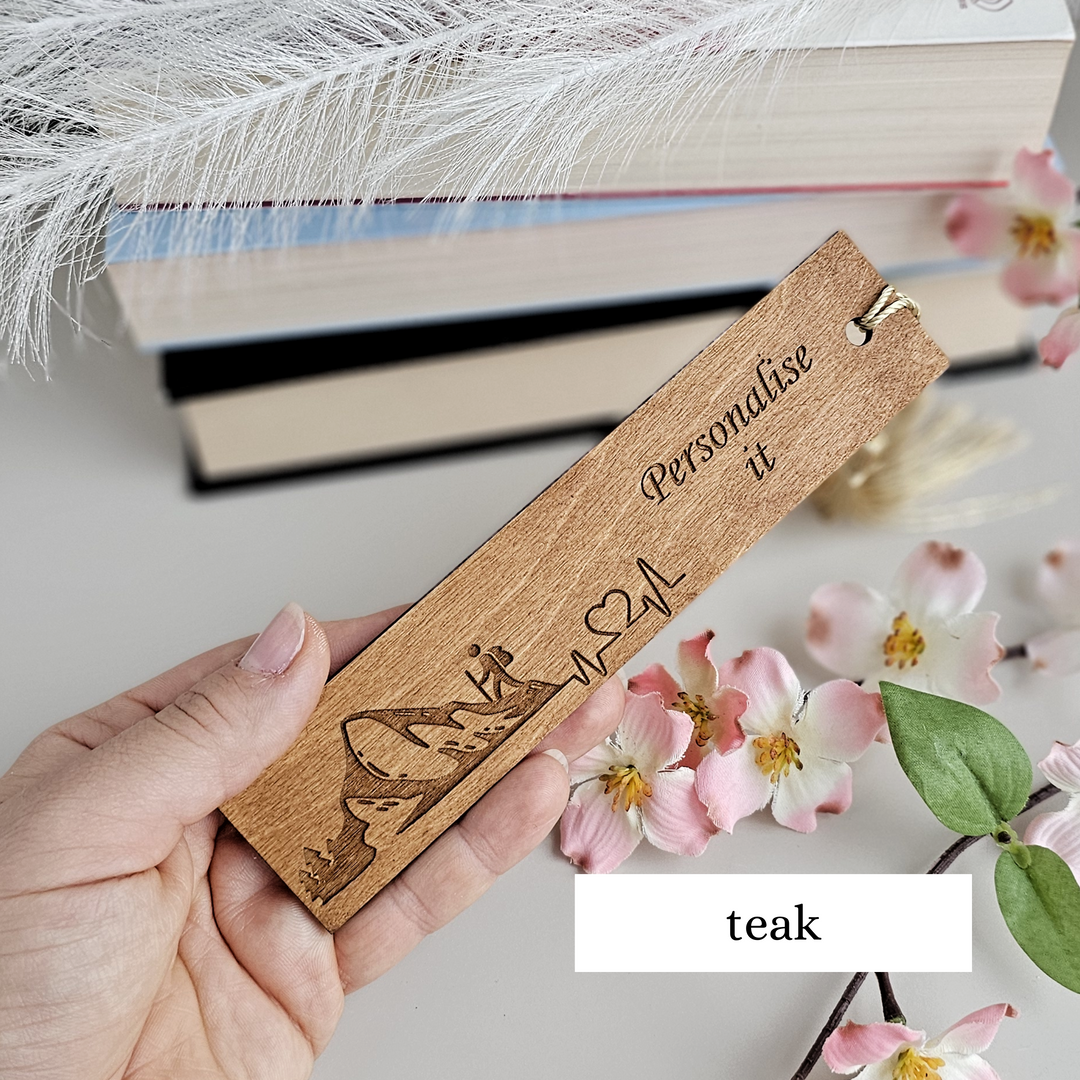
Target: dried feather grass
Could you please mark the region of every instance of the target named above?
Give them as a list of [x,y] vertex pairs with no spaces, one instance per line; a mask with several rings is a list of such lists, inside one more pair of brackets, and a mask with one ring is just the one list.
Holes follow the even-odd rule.
[[940,494],[971,474],[1019,451],[1029,439],[1009,420],[978,417],[967,406],[943,403],[927,391],[901,412],[811,495],[811,503],[826,519],[845,519],[869,525],[888,525],[918,532],[973,526],[1019,514],[1054,501],[1062,492],[1060,487],[1042,488],[1031,492],[977,496],[945,504],[925,505],[925,500]]
[[[557,190],[580,159],[619,161],[645,132],[661,130],[674,142],[697,113],[738,92],[812,27],[843,33],[866,8],[860,0],[641,0],[218,0],[24,0],[0,9],[0,332],[17,361],[46,359],[51,284],[57,269],[68,268],[71,289],[102,270],[97,244],[114,183],[120,185],[126,204],[148,206],[170,187],[186,191],[193,203],[219,208],[254,192],[279,203],[297,189],[331,192],[362,202],[416,184],[473,198],[512,187],[523,194]],[[338,149],[314,154],[315,136],[332,123],[346,133]],[[884,7],[900,11],[904,0],[884,0]]]

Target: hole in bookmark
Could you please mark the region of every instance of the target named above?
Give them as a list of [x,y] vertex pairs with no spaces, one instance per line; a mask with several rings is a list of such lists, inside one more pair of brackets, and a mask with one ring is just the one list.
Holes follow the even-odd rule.
[[860,326],[854,319],[846,325],[845,330],[846,336],[850,343],[856,346],[862,346],[868,343],[871,339],[873,331]]

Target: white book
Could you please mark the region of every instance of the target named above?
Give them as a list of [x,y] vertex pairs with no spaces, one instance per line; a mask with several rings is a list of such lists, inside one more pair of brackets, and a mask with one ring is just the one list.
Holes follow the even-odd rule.
[[[438,452],[565,431],[615,426],[743,313],[732,309],[452,354],[375,365],[184,397],[176,403],[195,476],[202,485],[213,486],[308,470]],[[1002,296],[995,272],[985,270],[899,279],[894,284],[920,301],[924,325],[956,365],[1020,350],[1026,335],[1027,313]],[[318,342],[307,341],[303,350],[318,348]],[[302,352],[297,352],[296,369],[302,370]],[[183,353],[169,359],[182,365]]]
[[142,348],[163,349],[536,311],[772,285],[839,228],[844,228],[881,272],[956,259],[942,228],[949,192],[845,193],[714,206],[701,210],[607,218],[525,228],[482,230],[112,264],[107,273],[132,332]]
[[[1042,145],[1075,33],[1064,0],[910,0],[899,4],[870,3],[853,31],[838,37],[825,14],[819,30],[803,25],[789,52],[770,60],[753,85],[733,94],[707,81],[687,87],[683,105],[645,119],[624,152],[596,155],[586,149],[550,193],[659,193],[750,190],[801,190],[871,185],[944,184],[1006,179],[1016,148]],[[484,131],[435,134],[425,120],[423,80],[417,79],[417,137],[429,146],[424,155],[393,171],[378,190],[354,190],[353,178],[362,175],[378,130],[375,112],[368,116],[348,94],[323,93],[307,107],[300,102],[291,117],[296,143],[304,148],[305,168],[286,181],[272,168],[247,167],[256,144],[216,149],[213,169],[178,169],[148,190],[142,174],[115,177],[116,201],[132,205],[387,199],[534,194],[547,166],[526,148],[510,152],[494,164],[482,147]],[[103,134],[108,135],[110,115],[147,106],[97,87]],[[464,192],[442,182],[447,175],[465,175],[459,165],[472,155],[485,163],[484,181]]]

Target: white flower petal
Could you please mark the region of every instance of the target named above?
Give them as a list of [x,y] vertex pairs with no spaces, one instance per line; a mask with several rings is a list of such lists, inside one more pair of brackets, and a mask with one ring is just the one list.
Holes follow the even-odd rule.
[[952,1025],[944,1032],[925,1044],[925,1051],[936,1055],[951,1054],[963,1057],[980,1053],[990,1046],[1003,1019],[1018,1016],[1017,1010],[1011,1005],[1003,1002],[977,1010]]
[[1080,795],[1080,741],[1071,745],[1055,742],[1047,756],[1038,763],[1038,767],[1050,781],[1062,790],[1073,795]]
[[563,814],[561,825],[561,850],[576,864],[582,866],[588,873],[609,873],[622,863],[638,845],[643,834],[640,812],[633,805],[628,812],[620,808],[612,809],[613,795],[604,793],[605,785],[599,781],[590,781],[577,788]]
[[986,586],[987,577],[984,565],[972,552],[935,541],[930,541],[917,547],[901,565],[894,580],[891,597],[902,609],[907,611],[913,623],[928,616],[944,619],[973,611]]
[[1080,807],[1071,806],[1064,810],[1039,815],[1030,822],[1024,834],[1024,844],[1044,847],[1053,851],[1067,863],[1074,874],[1080,881]]
[[[926,1036],[924,1031],[909,1028],[904,1025],[879,1022],[868,1024],[861,1024],[850,1021],[833,1031],[826,1040],[823,1049],[824,1060],[832,1071],[849,1074],[866,1065],[868,1070],[877,1065],[887,1065],[890,1078],[900,1052],[909,1047],[919,1047],[924,1043]],[[868,1071],[860,1075],[865,1077],[872,1074]]]
[[1080,543],[1071,541],[1059,544],[1045,556],[1041,564],[1037,580],[1038,591],[1049,607],[1068,623],[1080,624]]
[[862,680],[861,687],[868,692],[880,692],[880,681],[886,681],[928,692],[937,692],[931,671],[927,664],[921,663],[913,667],[909,664],[902,669],[896,666],[888,667],[882,666]]
[[1001,689],[989,672],[1005,653],[995,634],[999,616],[992,612],[976,612],[952,618],[945,623],[931,621],[925,627],[926,648],[919,661],[932,692],[977,705],[989,704],[998,699]]
[[678,669],[686,691],[693,698],[699,695],[708,700],[715,692],[718,685],[716,668],[711,659],[710,644],[715,636],[710,629],[695,637],[682,641],[679,646],[677,656]]
[[888,600],[875,590],[854,583],[833,583],[819,587],[811,597],[809,617],[806,632],[807,649],[817,662],[829,670],[848,679],[862,679],[881,665],[883,658],[883,645],[890,632],[892,619],[895,615]]
[[643,824],[646,839],[663,850],[678,854],[696,856],[703,852],[709,840],[719,830],[711,821],[695,790],[695,772],[688,768],[680,768],[674,771],[661,773],[648,777],[652,788],[652,795],[644,800],[642,808]]
[[639,695],[627,693],[623,716],[616,733],[616,741],[625,758],[644,773],[657,772],[679,761],[685,752],[694,732],[694,725],[688,716],[680,712],[672,712],[665,708],[658,693]]
[[714,752],[705,756],[696,770],[696,790],[711,819],[719,828],[731,833],[737,821],[763,808],[769,802],[773,786],[754,761],[756,751],[749,741],[737,750],[724,755]]
[[1035,213],[1053,215],[1066,222],[1072,217],[1071,212],[1075,198],[1075,191],[1071,182],[1054,164],[1054,155],[1051,149],[1036,151],[1021,148],[1014,160],[1013,173],[1015,182],[1014,199],[1017,204],[1026,205]]
[[790,729],[793,715],[801,703],[802,692],[797,677],[785,657],[776,650],[769,648],[756,648],[745,652],[720,666],[718,677],[719,684],[732,686],[744,692],[750,701],[739,722],[750,740],[755,735],[769,735]]
[[938,1070],[941,1080],[1001,1080],[1000,1076],[985,1059],[977,1055],[965,1055],[946,1054],[942,1056],[945,1063]]
[[1035,669],[1049,676],[1056,677],[1064,677],[1080,672],[1080,629],[1056,629],[1041,634],[1027,642],[1025,647],[1027,655]]
[[869,1064],[859,1073],[858,1080],[894,1080],[894,1071],[898,1060],[894,1057],[884,1061]]
[[817,812],[842,813],[850,806],[852,794],[852,774],[849,765],[807,755],[803,760],[803,770],[791,769],[788,775],[780,775],[773,801],[773,814],[778,823],[799,832],[808,833],[817,829]]
[[568,767],[570,779],[572,785],[597,777],[609,771],[613,765],[619,761],[620,754],[610,742],[605,741],[575,760],[569,763]]
[[886,722],[880,694],[868,692],[848,680],[834,680],[815,688],[809,695],[803,715],[793,729],[794,737],[804,752],[831,760],[849,762],[857,759],[868,749]]
[[666,708],[673,708],[678,702],[681,688],[667,670],[660,664],[652,664],[639,674],[630,678],[627,683],[629,692],[639,695],[646,695],[650,693],[659,693]]

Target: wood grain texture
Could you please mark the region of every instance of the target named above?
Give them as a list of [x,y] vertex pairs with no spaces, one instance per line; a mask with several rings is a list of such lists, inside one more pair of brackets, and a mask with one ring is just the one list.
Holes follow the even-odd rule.
[[384,633],[329,683],[315,712],[295,745],[222,810],[327,929],[335,930],[412,860],[589,695],[599,681],[628,662],[658,631],[941,372],[947,360],[908,310],[891,316],[861,348],[849,343],[844,327],[875,300],[885,283],[845,234],[838,233]]

